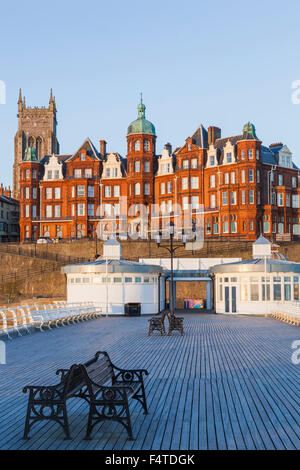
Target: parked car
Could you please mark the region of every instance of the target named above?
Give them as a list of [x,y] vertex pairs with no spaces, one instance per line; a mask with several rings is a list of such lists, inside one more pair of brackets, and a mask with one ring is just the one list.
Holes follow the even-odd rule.
[[40,244],[53,243],[52,239],[51,239],[48,237],[42,237],[37,240],[37,244]]

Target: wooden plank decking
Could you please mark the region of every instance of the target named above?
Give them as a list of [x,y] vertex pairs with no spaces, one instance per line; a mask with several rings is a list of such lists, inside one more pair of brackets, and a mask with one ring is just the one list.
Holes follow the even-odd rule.
[[[171,337],[147,336],[148,318],[105,318],[41,333],[35,333],[7,341],[7,364],[0,367],[0,449],[151,449],[156,450],[183,449],[300,449],[300,427],[299,384],[300,366],[291,362],[291,343],[299,337],[299,329],[267,318],[215,315],[186,314],[184,319],[185,335],[181,337],[175,334]],[[98,350],[107,350],[117,365],[128,367],[144,367],[151,371],[145,382],[150,415],[144,416],[139,405],[133,405],[133,430],[136,440],[129,442],[123,426],[113,422],[105,423],[95,429],[92,441],[83,441],[87,419],[87,406],[82,400],[74,399],[68,402],[70,425],[73,440],[65,441],[61,428],[55,423],[40,424],[33,427],[31,440],[23,442],[22,437],[28,395],[22,393],[23,386],[30,384],[57,384],[56,368],[68,366],[75,362],[84,362]]]

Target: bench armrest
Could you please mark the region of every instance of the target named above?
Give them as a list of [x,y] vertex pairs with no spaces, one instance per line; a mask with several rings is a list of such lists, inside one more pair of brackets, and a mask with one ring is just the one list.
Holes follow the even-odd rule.
[[96,386],[97,390],[93,392],[94,398],[100,400],[107,401],[108,403],[122,401],[127,398],[127,392],[134,393],[134,388],[130,385],[120,385],[116,384],[104,386],[105,385],[96,384],[94,381],[92,385]]
[[69,373],[70,369],[59,369],[56,371],[56,375],[61,375],[61,383],[64,380],[65,376]]
[[48,402],[53,400],[62,399],[64,394],[62,389],[58,389],[58,387],[62,384],[56,384],[58,385],[50,386],[28,385],[23,388],[23,393],[27,393],[29,390],[30,394],[30,399],[32,399],[36,401],[43,401]]
[[114,383],[118,383],[116,382],[121,381],[124,383],[129,382],[139,381],[139,382],[143,381],[143,374],[148,375],[149,375],[148,371],[145,369],[123,369],[115,367],[113,368],[116,369],[117,373],[115,375],[114,379]]

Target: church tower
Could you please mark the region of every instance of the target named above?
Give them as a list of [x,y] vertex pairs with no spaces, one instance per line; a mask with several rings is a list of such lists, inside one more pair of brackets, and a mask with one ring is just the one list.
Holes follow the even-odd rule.
[[55,97],[53,97],[52,88],[50,92],[49,107],[26,107],[25,96],[22,100],[22,94],[20,88],[18,103],[18,129],[15,138],[14,154],[13,177],[13,198],[20,199],[20,164],[24,159],[25,153],[27,148],[35,148],[38,161],[45,155],[50,155],[54,153],[59,153],[59,145],[56,134],[57,130],[56,109]]

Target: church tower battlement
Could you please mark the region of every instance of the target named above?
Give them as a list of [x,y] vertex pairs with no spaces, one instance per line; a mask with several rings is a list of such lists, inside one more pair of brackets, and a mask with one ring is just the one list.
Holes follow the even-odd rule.
[[39,161],[44,155],[50,155],[59,153],[59,144],[57,138],[56,102],[51,89],[49,103],[49,107],[28,107],[20,89],[18,103],[18,129],[15,138],[14,154],[13,177],[13,198],[20,199],[20,182],[19,177],[20,171],[19,164],[23,161],[27,147],[36,149],[37,157]]

